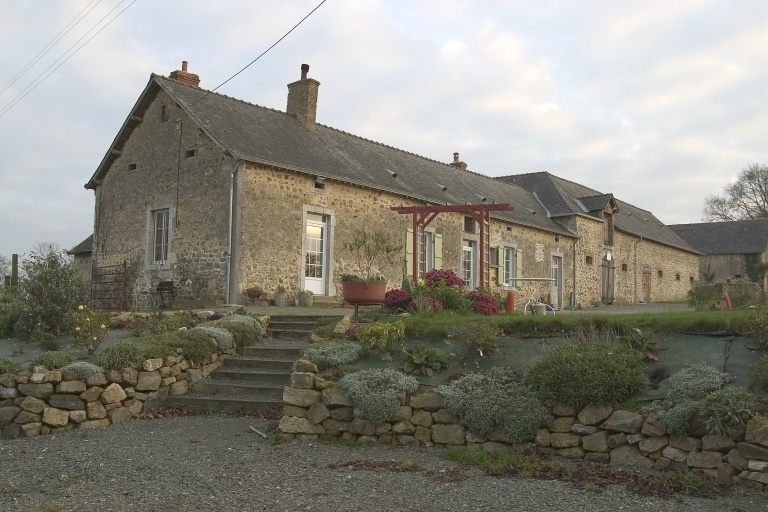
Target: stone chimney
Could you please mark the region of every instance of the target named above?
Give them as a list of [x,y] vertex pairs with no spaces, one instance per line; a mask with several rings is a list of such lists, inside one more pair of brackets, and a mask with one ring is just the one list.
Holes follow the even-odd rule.
[[459,159],[459,152],[454,152],[453,155],[453,162],[448,165],[450,165],[461,169],[462,170],[466,170],[467,168],[467,164]]
[[302,64],[301,69],[301,80],[288,84],[287,114],[295,117],[302,125],[311,130],[315,130],[318,92],[320,82],[306,77],[309,69],[309,64]]
[[194,87],[199,89],[200,80],[199,75],[187,72],[188,61],[182,61],[182,69],[173,71],[169,74],[171,79],[180,83]]

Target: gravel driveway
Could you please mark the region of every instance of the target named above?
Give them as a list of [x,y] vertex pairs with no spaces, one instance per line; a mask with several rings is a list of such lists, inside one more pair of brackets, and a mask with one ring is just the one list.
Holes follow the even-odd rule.
[[441,459],[439,449],[409,449],[387,446],[353,447],[298,440],[273,445],[271,432],[266,440],[249,431],[249,425],[264,431],[270,429],[270,422],[259,419],[217,415],[128,420],[104,430],[71,432],[28,439],[0,442],[0,511],[62,512],[67,511],[324,511],[500,511],[646,511],[747,512],[768,510],[768,497],[745,488],[734,488],[714,499],[696,498],[662,499],[636,495],[615,484],[599,492],[580,490],[565,482],[486,476],[479,470]]

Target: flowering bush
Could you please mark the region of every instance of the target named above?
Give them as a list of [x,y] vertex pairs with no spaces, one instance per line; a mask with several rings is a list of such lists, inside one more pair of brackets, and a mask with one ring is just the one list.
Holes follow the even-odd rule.
[[356,339],[357,333],[357,326],[352,326],[345,331],[344,336],[352,340]]
[[433,270],[425,274],[424,278],[428,286],[432,287],[439,282],[441,282],[450,287],[463,287],[467,284],[452,271],[445,269],[440,269],[438,270]]
[[495,315],[499,314],[499,305],[497,299],[488,293],[480,292],[470,292],[470,296],[472,300],[472,310],[478,313],[486,315]]
[[74,329],[74,336],[78,341],[78,345],[86,348],[89,354],[92,354],[103,340],[109,331],[105,314],[97,309],[91,309],[84,305],[79,305],[76,314],[76,325]]
[[384,300],[384,305],[389,309],[396,311],[405,309],[412,299],[412,297],[409,293],[402,289],[394,289],[386,292]]

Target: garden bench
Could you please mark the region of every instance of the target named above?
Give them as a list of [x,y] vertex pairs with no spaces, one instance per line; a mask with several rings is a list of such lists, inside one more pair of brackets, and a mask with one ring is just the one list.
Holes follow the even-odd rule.
[[154,306],[162,308],[170,308],[175,297],[175,289],[173,281],[160,281],[155,290],[150,292]]

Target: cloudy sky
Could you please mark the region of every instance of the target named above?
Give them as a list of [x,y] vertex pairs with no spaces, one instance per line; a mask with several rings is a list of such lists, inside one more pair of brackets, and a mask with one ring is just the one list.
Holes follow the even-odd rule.
[[[705,196],[721,193],[726,184],[751,163],[768,163],[768,3],[763,0],[653,0],[616,2],[608,0],[327,0],[311,17],[262,58],[219,89],[220,93],[284,111],[288,83],[299,79],[301,63],[311,64],[309,76],[320,81],[318,122],[446,163],[457,150],[471,170],[492,176],[546,170],[654,212],[665,223],[699,222]],[[41,241],[71,248],[92,232],[94,193],[83,189],[153,72],[166,76],[189,60],[189,71],[201,76],[201,88],[214,89],[262,53],[319,4],[318,0],[1,0],[0,11],[0,255],[27,254]]]

